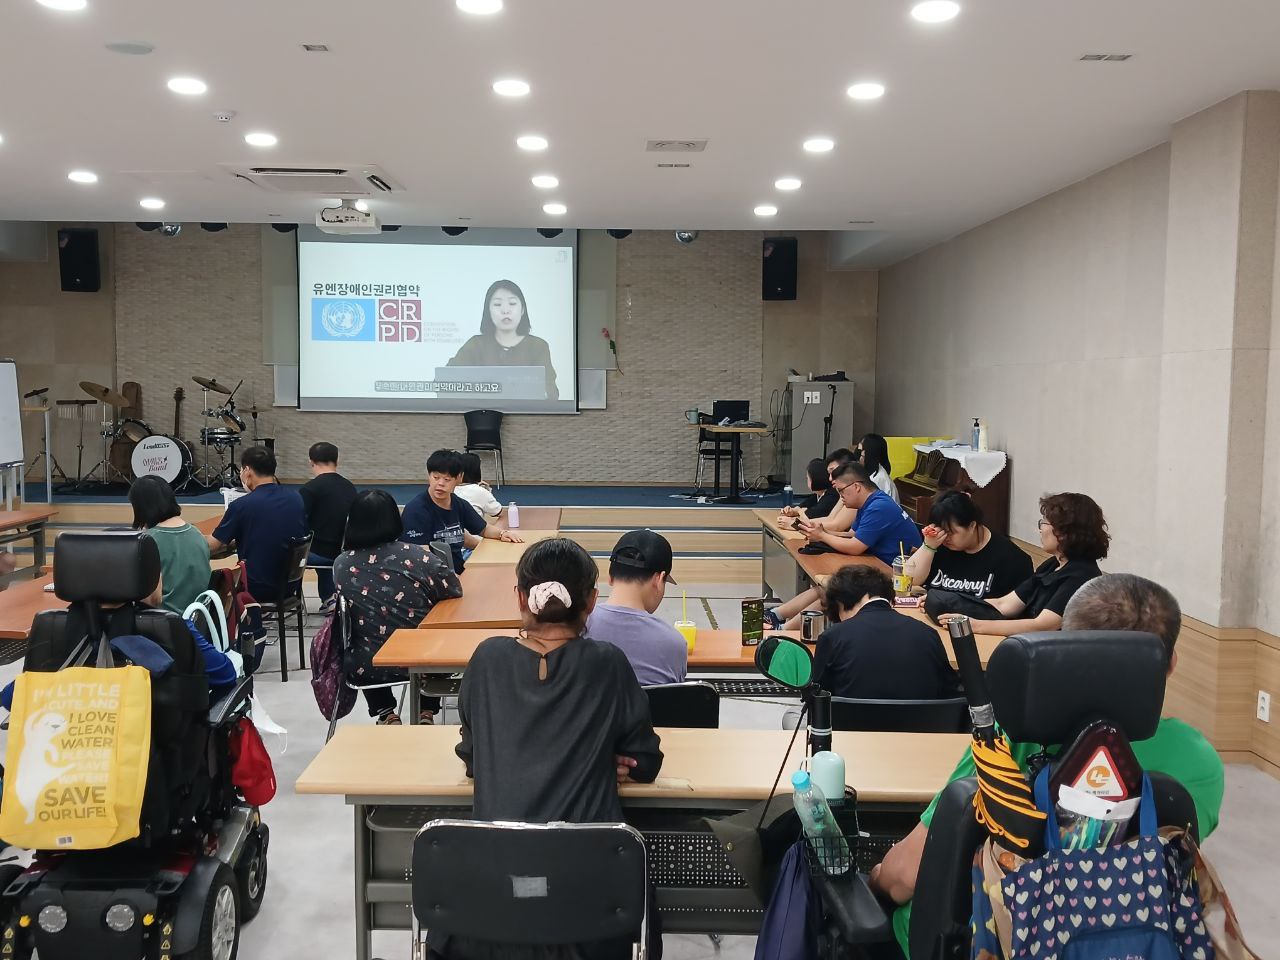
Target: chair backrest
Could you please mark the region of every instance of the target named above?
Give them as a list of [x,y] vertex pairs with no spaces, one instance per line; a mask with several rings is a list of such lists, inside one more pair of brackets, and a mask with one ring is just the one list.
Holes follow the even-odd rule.
[[299,583],[302,579],[306,569],[312,541],[312,535],[308,534],[302,537],[290,540],[278,581],[278,592],[280,596],[285,596],[293,592],[293,585]]
[[[938,798],[923,851],[912,902],[908,957],[912,960],[935,960],[939,958],[968,956],[972,905],[972,867],[974,853],[987,836],[986,829],[974,816],[973,798],[977,790],[977,778],[958,779],[947,785]],[[1159,825],[1188,827],[1192,836],[1198,838],[1198,824],[1194,803],[1184,786],[1163,773],[1149,772]]]
[[643,688],[648,698],[652,725],[662,727],[715,729],[719,727],[720,699],[718,692],[711,684],[704,681],[690,681],[688,682],[647,686]]
[[464,412],[464,421],[467,428],[467,440],[465,445],[468,449],[477,448],[501,449],[501,427],[503,416],[502,412],[486,409]]
[[933,700],[906,700],[831,698],[832,728],[836,730],[881,732],[964,733],[970,726],[967,701],[964,697]]
[[90,533],[69,531],[58,537],[54,549],[54,582],[56,595],[67,602],[120,603],[141,600],[150,594],[160,579],[161,566],[158,548],[151,537],[141,532],[129,530]]
[[508,944],[557,945],[626,938],[635,943],[645,943],[648,884],[645,844],[639,832],[626,824],[535,824],[439,820],[426,823],[415,837],[412,855],[412,908],[415,922],[425,929],[433,942],[445,936]]

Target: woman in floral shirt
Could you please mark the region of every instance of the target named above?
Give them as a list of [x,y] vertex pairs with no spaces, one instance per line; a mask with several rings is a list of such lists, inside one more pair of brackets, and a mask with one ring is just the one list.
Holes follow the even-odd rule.
[[[436,602],[463,595],[457,576],[424,546],[398,542],[403,530],[400,511],[391,495],[381,489],[359,492],[350,509],[344,539],[345,551],[334,560],[333,570],[336,589],[347,601],[351,619],[352,637],[346,655],[345,672],[353,685],[392,683],[407,680],[404,672],[373,667],[372,658],[396,629],[418,627]],[[363,690],[370,714],[381,724],[400,724],[394,691],[386,687]],[[424,698],[421,721],[429,723],[440,703],[437,698]]]

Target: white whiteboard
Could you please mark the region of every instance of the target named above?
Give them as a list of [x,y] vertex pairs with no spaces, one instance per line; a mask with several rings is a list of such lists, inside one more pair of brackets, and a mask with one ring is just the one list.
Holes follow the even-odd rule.
[[15,360],[0,360],[0,467],[4,467],[24,464],[23,442],[22,438],[19,394]]

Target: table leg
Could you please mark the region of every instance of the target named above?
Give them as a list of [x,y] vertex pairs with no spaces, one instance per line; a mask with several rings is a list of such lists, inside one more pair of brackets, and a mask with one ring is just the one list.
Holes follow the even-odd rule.
[[33,569],[33,580],[43,575],[46,559],[46,525],[43,521],[32,525],[31,530],[33,545],[34,562]]
[[420,675],[410,668],[409,673],[409,693],[408,700],[410,717],[409,722],[412,726],[418,724],[421,711],[420,702],[419,683]]
[[730,434],[731,445],[730,452],[731,459],[730,468],[730,488],[728,496],[715,499],[717,503],[732,504],[746,504],[750,502],[740,495],[740,472],[739,465],[741,438],[741,433],[734,432]]
[[721,435],[717,433],[713,434],[715,447],[713,478],[714,478],[713,495],[718,497],[720,495],[721,475],[720,469],[721,457]]
[[372,952],[372,940],[367,892],[367,888],[371,854],[366,821],[366,807],[357,803],[353,808],[355,823],[354,850],[355,904],[355,920],[356,942],[355,960],[370,960]]

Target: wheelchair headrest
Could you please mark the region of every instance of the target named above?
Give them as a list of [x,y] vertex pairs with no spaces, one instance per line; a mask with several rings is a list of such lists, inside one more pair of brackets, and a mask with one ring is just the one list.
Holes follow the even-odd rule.
[[155,589],[160,577],[160,557],[154,540],[143,533],[135,531],[86,533],[65,532],[55,541],[54,558],[54,575],[55,593],[61,599],[69,602],[124,603],[144,599]]
[[1074,631],[1027,634],[1005,638],[990,657],[986,677],[997,722],[1013,741],[1052,744],[1068,743],[1086,725],[1101,718],[1114,722],[1132,742],[1153,737],[1161,715],[1169,659],[1163,641],[1154,634],[1128,631]]

